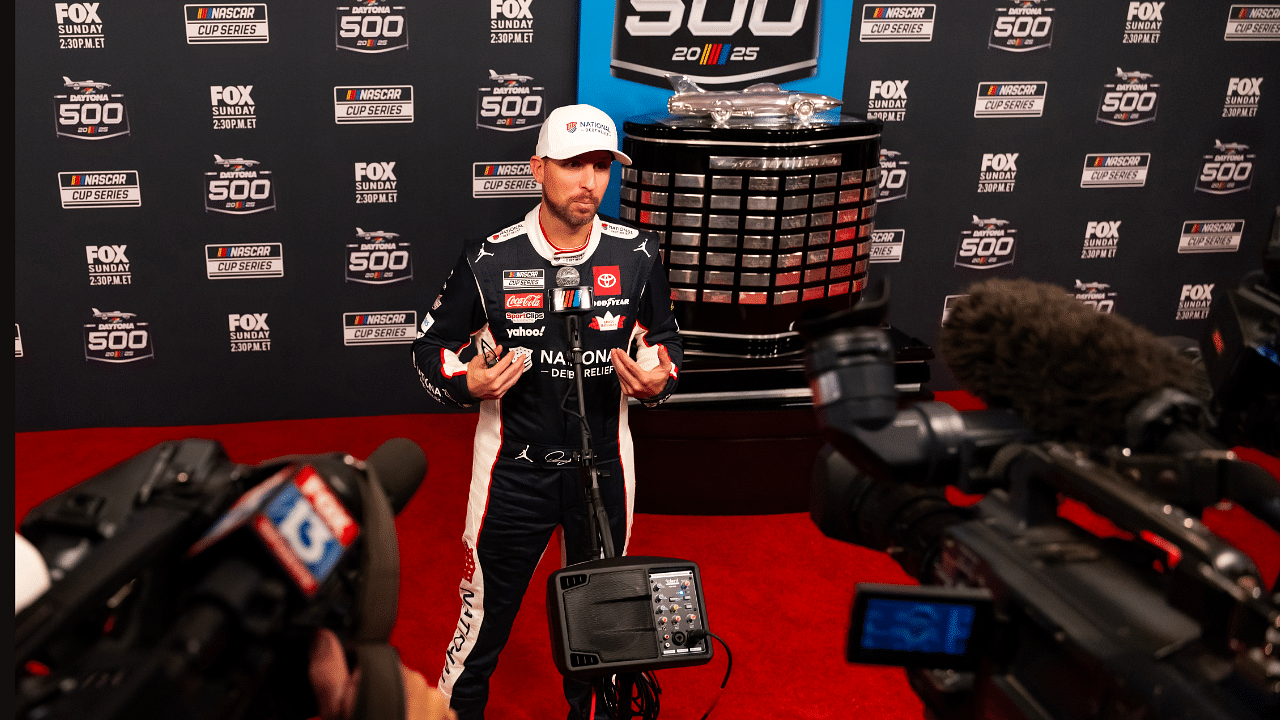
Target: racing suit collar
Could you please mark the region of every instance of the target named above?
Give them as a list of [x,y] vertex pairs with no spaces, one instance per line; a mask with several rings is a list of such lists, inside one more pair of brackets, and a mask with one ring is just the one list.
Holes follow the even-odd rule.
[[531,243],[536,252],[543,257],[554,266],[578,265],[590,258],[599,244],[601,231],[601,221],[598,215],[592,219],[591,230],[586,244],[582,248],[567,252],[561,251],[547,241],[540,228],[539,215],[541,203],[532,209],[524,218],[524,226]]

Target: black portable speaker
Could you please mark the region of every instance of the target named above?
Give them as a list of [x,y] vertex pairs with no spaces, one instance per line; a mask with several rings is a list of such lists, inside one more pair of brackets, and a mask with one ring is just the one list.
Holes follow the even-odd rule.
[[599,676],[705,664],[713,658],[698,566],[693,561],[656,557],[622,557],[576,564],[550,574],[546,602],[554,663],[563,676],[583,679]]

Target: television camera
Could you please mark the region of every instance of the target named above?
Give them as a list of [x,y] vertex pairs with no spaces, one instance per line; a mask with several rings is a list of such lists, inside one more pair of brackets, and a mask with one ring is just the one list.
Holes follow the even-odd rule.
[[[1111,445],[1084,444],[1037,432],[1026,419],[1007,407],[961,413],[938,401],[898,409],[893,385],[892,348],[880,327],[887,313],[887,288],[880,298],[799,326],[808,343],[805,366],[820,424],[829,443],[817,457],[811,490],[811,518],[828,537],[890,553],[922,586],[858,585],[846,652],[849,661],[903,666],[929,717],[947,720],[978,718],[1186,718],[1234,720],[1280,716],[1280,594],[1268,589],[1250,558],[1211,533],[1199,520],[1200,511],[1226,497],[1280,530],[1280,486],[1262,468],[1240,460],[1215,438],[1203,404],[1187,393],[1167,387],[1145,397],[1124,416],[1125,442]],[[1250,306],[1253,316],[1213,324],[1237,329],[1227,342],[1257,342],[1259,329],[1272,328],[1260,342],[1275,354],[1277,296],[1262,279],[1237,292],[1232,307]],[[1279,438],[1276,415],[1256,412],[1257,398],[1280,370],[1247,360],[1255,399],[1217,404],[1233,411],[1226,436]],[[1078,500],[1119,528],[1118,537],[1101,538],[1059,516],[1062,497]],[[969,508],[948,503],[943,487],[984,496]],[[1241,385],[1219,373],[1214,386],[1237,394]],[[1040,366],[1053,364],[1054,357],[1036,357]],[[1258,320],[1259,304],[1273,315]]]
[[162,443],[44,502],[22,519],[21,534],[37,547],[47,566],[51,586],[15,617],[15,718],[35,720],[66,718],[305,718],[317,713],[307,673],[309,644],[314,631],[325,626],[336,633],[362,669],[354,718],[405,717],[398,656],[387,641],[396,617],[399,565],[393,514],[405,505],[423,479],[427,463],[418,444],[402,439],[388,440],[364,462],[344,453],[284,457],[254,466],[233,463],[217,441],[192,439]]

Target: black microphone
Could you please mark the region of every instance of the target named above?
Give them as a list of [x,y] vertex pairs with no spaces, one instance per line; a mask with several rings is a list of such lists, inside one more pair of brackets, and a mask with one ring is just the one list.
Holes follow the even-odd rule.
[[424,479],[428,468],[426,456],[421,447],[414,441],[404,438],[392,438],[385,442],[369,455],[364,463],[374,471],[394,513],[398,514],[413,496]]
[[1201,392],[1195,368],[1152,333],[1117,315],[1100,313],[1082,304],[1056,286],[1024,280],[993,280],[973,285],[954,306],[943,328],[939,343],[946,363],[962,386],[992,407],[1012,408],[1036,431],[1049,437],[1106,445],[1126,442],[1126,416],[1138,403],[1169,387],[1195,397]]

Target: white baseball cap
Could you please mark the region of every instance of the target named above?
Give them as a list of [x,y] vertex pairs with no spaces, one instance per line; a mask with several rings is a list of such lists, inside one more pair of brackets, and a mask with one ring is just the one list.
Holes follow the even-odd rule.
[[601,150],[610,151],[622,165],[631,165],[631,157],[618,150],[618,139],[616,127],[609,116],[597,108],[583,103],[557,108],[551,112],[541,127],[535,155],[560,160],[572,158],[585,153]]

